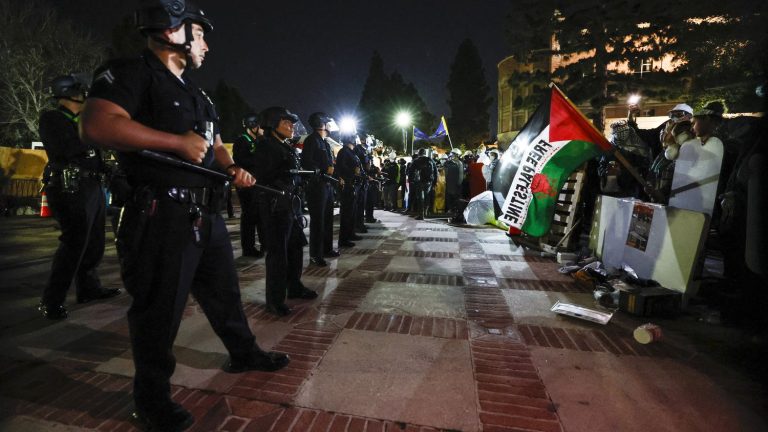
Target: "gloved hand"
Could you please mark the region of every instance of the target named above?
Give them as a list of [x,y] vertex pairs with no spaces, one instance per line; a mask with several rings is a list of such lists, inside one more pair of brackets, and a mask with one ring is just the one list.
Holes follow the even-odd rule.
[[725,226],[730,225],[733,221],[734,212],[735,208],[735,194],[732,192],[726,192],[719,197],[720,201],[721,209],[721,224]]

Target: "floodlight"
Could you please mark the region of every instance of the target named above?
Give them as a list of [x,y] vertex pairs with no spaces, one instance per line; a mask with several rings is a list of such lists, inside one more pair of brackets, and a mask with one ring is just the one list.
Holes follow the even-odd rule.
[[411,125],[412,119],[412,117],[410,113],[405,111],[399,111],[396,116],[395,121],[398,127],[405,128]]

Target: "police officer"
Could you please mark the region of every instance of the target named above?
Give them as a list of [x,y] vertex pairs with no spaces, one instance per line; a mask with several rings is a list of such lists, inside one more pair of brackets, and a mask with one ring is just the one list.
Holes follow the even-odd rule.
[[50,175],[45,188],[50,207],[62,231],[58,248],[54,256],[48,283],[43,293],[39,308],[43,315],[50,319],[62,319],[68,316],[64,303],[68,289],[74,278],[78,303],[85,303],[92,300],[112,297],[120,293],[120,289],[105,289],[100,283],[96,270],[103,256],[105,237],[105,199],[102,189],[101,179],[105,170],[99,149],[80,141],[78,134],[79,115],[87,92],[87,84],[81,75],[69,75],[55,78],[51,85],[52,96],[58,101],[57,109],[43,112],[39,125],[40,135],[48,157],[48,171]]
[[357,197],[355,219],[355,231],[361,233],[368,233],[365,223],[366,212],[368,200],[368,191],[370,186],[368,174],[371,164],[371,159],[368,153],[367,147],[362,142],[359,137],[356,137],[356,143],[354,151],[360,162],[361,168],[360,182]]
[[148,48],[140,58],[111,61],[97,70],[92,93],[84,108],[81,133],[85,141],[117,150],[133,191],[123,210],[118,230],[117,243],[124,285],[133,298],[128,317],[135,372],[134,383],[135,417],[149,430],[182,431],[195,422],[190,413],[171,399],[169,379],[176,368],[172,348],[190,289],[230,355],[224,371],[234,374],[250,370],[274,371],[287,365],[290,359],[284,354],[262,351],[256,343],[243,311],[231,244],[224,221],[219,212],[224,204],[224,183],[195,170],[155,161],[144,157],[146,149],[161,153],[172,159],[206,167],[223,166],[238,187],[248,187],[256,182],[250,174],[234,164],[218,133],[217,118],[213,104],[185,71],[200,67],[208,50],[204,37],[213,25],[199,8],[185,0],[155,0],[144,4],[136,13],[138,27],[147,38]]
[[290,141],[294,134],[294,124],[299,121],[298,116],[281,107],[269,107],[260,114],[260,123],[266,133],[257,143],[261,151],[257,164],[256,175],[260,183],[286,192],[285,196],[274,196],[260,201],[267,215],[266,224],[269,228],[266,262],[266,302],[268,311],[279,316],[289,315],[292,310],[285,304],[286,292],[288,298],[315,299],[318,293],[305,287],[300,280],[303,263],[303,246],[307,244],[303,229],[304,220],[299,196],[302,183],[301,177],[291,171],[300,170],[300,161]]
[[[310,259],[311,264],[322,267],[327,266],[324,257],[339,257],[339,252],[333,249],[333,187],[327,178],[319,174],[310,178],[307,184],[306,196],[310,217],[310,237],[309,241]],[[304,141],[301,157],[302,169],[316,171],[330,176],[334,174],[334,158],[329,144],[326,140],[329,133],[336,129],[334,119],[322,112],[317,112],[310,115],[309,122],[314,131]]]
[[409,169],[408,176],[410,184],[413,190],[413,206],[408,205],[415,212],[417,220],[422,220],[426,217],[428,201],[428,197],[434,178],[433,179],[434,172],[431,160],[427,155],[427,150],[423,148],[418,151],[418,156],[412,163]]
[[356,217],[358,201],[357,196],[360,192],[360,181],[363,170],[362,164],[354,150],[356,143],[356,135],[346,135],[341,137],[343,145],[342,149],[338,152],[336,162],[336,175],[340,180],[341,189],[340,210],[340,222],[339,247],[351,247],[355,246],[354,240],[359,240],[363,238],[355,234]]
[[[260,258],[264,256],[263,250],[266,244],[263,222],[260,216],[259,200],[260,192],[250,188],[241,188],[237,191],[241,207],[241,216],[240,225],[242,256]],[[260,156],[256,147],[256,139],[264,134],[259,125],[257,113],[248,113],[243,118],[244,133],[233,142],[233,161],[249,173],[255,173],[257,160]],[[258,233],[261,250],[255,248],[255,237]]]

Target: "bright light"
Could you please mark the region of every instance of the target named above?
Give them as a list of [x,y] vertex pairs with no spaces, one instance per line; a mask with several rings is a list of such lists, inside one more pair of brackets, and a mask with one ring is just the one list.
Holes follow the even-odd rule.
[[396,125],[402,128],[405,128],[411,125],[412,119],[412,115],[408,112],[402,111],[398,113],[397,114],[395,119]]
[[345,116],[340,119],[339,127],[339,131],[341,135],[351,135],[357,133],[356,127],[357,125],[357,119],[351,116]]
[[636,94],[632,95],[630,95],[627,102],[631,105],[635,105],[639,103],[641,99],[641,96]]

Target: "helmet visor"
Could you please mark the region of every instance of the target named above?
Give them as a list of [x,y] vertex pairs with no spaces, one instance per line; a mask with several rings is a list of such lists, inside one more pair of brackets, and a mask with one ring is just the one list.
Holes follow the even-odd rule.
[[326,124],[326,130],[329,132],[335,132],[339,131],[339,127],[335,121],[335,120],[331,118]]

